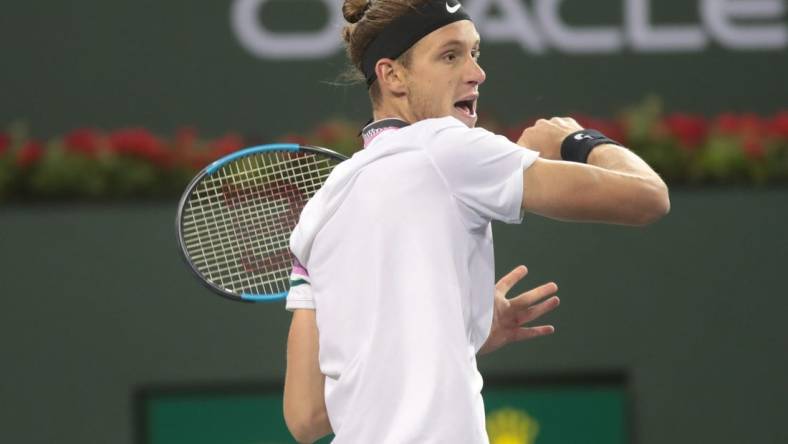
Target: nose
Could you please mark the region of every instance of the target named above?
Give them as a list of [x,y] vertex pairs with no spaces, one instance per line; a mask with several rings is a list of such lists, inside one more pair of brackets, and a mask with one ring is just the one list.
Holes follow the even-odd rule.
[[478,86],[482,84],[486,79],[486,74],[476,59],[472,58],[470,60],[468,72],[468,82]]

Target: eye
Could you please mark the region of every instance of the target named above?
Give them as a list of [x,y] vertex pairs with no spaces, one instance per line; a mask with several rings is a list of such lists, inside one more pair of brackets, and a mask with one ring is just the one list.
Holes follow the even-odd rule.
[[457,57],[455,53],[452,51],[453,52],[448,52],[443,55],[443,59],[447,61],[447,62],[451,62],[455,61]]
[[474,59],[474,60],[478,60],[480,57],[481,52],[479,49],[475,49],[471,51],[471,54]]

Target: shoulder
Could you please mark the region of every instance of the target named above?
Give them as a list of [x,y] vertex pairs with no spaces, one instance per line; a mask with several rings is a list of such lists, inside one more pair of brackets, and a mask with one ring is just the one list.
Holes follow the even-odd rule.
[[444,152],[453,156],[460,155],[464,152],[472,156],[481,156],[496,152],[522,151],[524,148],[511,141],[504,136],[496,134],[482,127],[475,127],[471,128],[452,116],[428,119],[413,124],[414,133],[410,134],[414,141],[418,140],[422,148],[426,150],[428,154],[439,155]]
[[[424,152],[428,157],[432,157],[443,151],[448,151],[457,154],[457,150],[472,149],[487,145],[509,147],[513,144],[503,136],[499,136],[483,128],[470,128],[454,117],[449,116],[438,118],[432,118],[419,121],[409,126],[390,133],[381,135],[379,145],[375,147],[381,155],[384,151],[393,150],[398,152],[414,150]],[[380,150],[384,146],[388,149]]]
[[418,122],[413,125],[415,131],[419,133],[425,138],[425,142],[434,143],[441,145],[446,144],[454,146],[462,145],[477,144],[482,141],[507,145],[508,146],[514,144],[505,137],[496,134],[482,127],[469,127],[459,120],[451,116],[428,119]]
[[470,128],[456,118],[451,116],[446,117],[425,119],[410,126],[414,132],[418,132],[427,135],[431,135],[441,133],[448,131],[454,133],[454,132],[463,133],[473,132],[480,129],[478,128]]

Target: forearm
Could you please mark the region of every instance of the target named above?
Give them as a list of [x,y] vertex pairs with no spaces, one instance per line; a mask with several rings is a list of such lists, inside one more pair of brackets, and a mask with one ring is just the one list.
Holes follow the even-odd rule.
[[643,211],[653,212],[659,217],[669,212],[670,207],[669,194],[667,186],[659,175],[642,159],[627,148],[615,145],[606,144],[598,146],[590,152],[588,159],[588,164],[596,166],[606,170],[623,174],[627,186],[635,187],[640,193],[639,203],[644,206]]
[[559,220],[608,223],[628,225],[643,225],[653,222],[666,214],[669,210],[669,202],[665,185],[654,172],[653,175],[642,172],[633,162],[623,162],[627,166],[616,166],[619,170],[607,169],[600,166],[561,161],[552,161],[539,159],[524,172],[524,184],[523,208],[531,212]]
[[627,149],[613,144],[598,145],[588,152],[586,138],[593,140],[595,136],[582,133],[582,128],[574,119],[555,117],[549,120],[541,119],[534,125],[524,130],[517,144],[537,150],[543,155],[524,171],[524,187],[522,207],[531,212],[560,220],[586,221],[633,225],[644,225],[655,221],[669,212],[670,204],[667,187],[660,177],[639,157]]
[[318,336],[314,310],[296,310],[293,317],[288,338],[287,353],[287,363],[284,392],[284,413],[286,424],[296,440],[302,443],[310,443],[331,432],[324,400],[324,387],[325,377],[320,371],[318,359]]
[[596,147],[591,151],[588,157],[588,164],[596,166],[607,170],[630,174],[659,184],[667,189],[664,183],[657,173],[643,160],[638,156],[627,148],[610,144],[604,144]]

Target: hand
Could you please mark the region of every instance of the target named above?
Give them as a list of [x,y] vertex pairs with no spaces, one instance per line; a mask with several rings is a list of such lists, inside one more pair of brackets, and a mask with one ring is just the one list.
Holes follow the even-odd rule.
[[558,289],[557,285],[551,282],[521,294],[511,299],[505,298],[508,291],[518,282],[527,275],[528,271],[526,267],[521,265],[499,280],[495,287],[493,321],[490,333],[485,343],[478,353],[484,354],[498,349],[509,343],[530,339],[554,333],[555,329],[552,325],[545,325],[530,327],[523,327],[523,324],[530,322],[555,309],[560,303],[559,298],[554,295]]
[[553,160],[561,160],[561,145],[566,136],[572,133],[584,129],[574,119],[567,117],[564,118],[554,117],[549,120],[540,119],[532,126],[525,129],[517,142],[520,145],[540,152],[541,157]]

